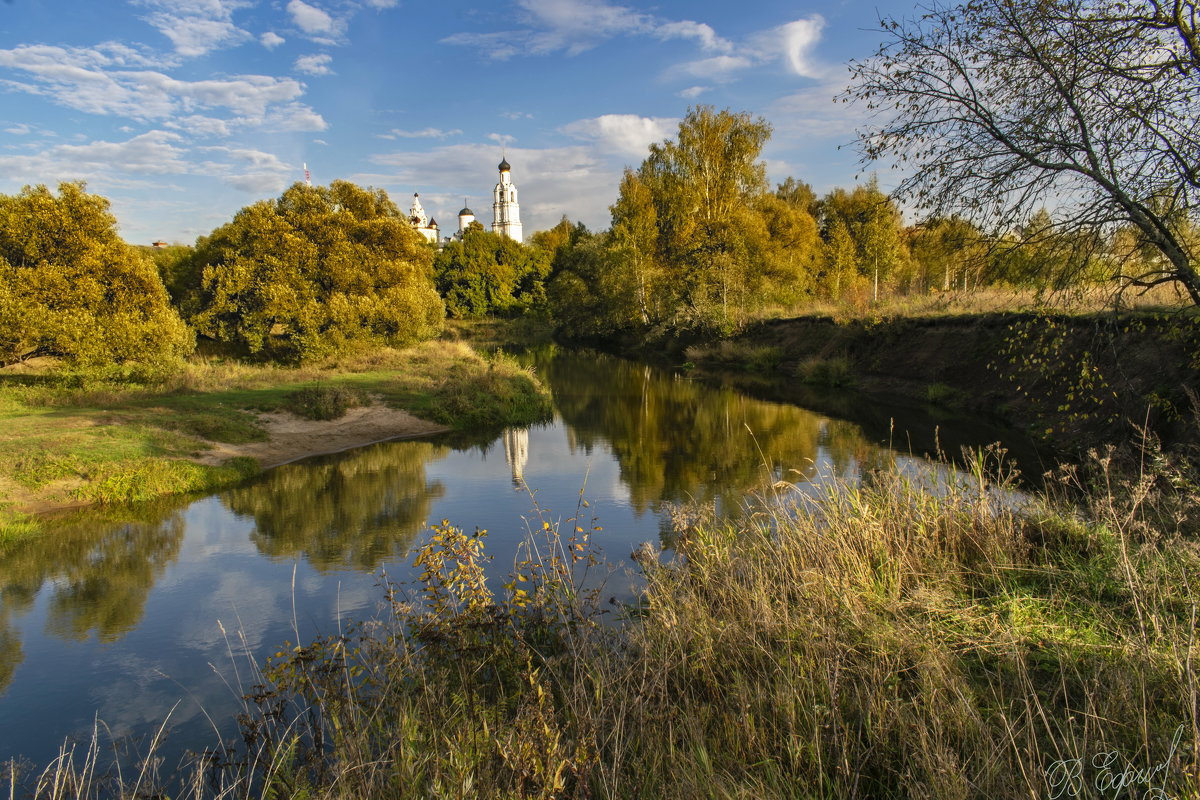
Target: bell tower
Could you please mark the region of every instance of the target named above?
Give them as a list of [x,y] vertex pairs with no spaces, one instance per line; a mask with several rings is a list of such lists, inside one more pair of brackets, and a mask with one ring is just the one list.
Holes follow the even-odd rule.
[[517,197],[517,190],[511,179],[511,167],[505,158],[499,165],[499,183],[495,186],[493,208],[494,213],[492,231],[519,242],[523,242],[523,230],[519,215],[519,205]]

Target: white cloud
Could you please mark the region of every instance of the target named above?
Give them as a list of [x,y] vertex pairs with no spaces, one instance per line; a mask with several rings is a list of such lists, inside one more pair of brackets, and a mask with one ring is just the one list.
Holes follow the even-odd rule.
[[447,131],[430,127],[424,129],[413,131],[398,129],[393,129],[387,134],[381,135],[381,138],[386,138],[390,139],[399,138],[430,138],[443,139],[462,134],[462,129],[454,129]]
[[180,135],[166,131],[151,131],[122,142],[95,141],[84,144],[62,144],[52,146],[32,155],[0,156],[0,171],[9,179],[24,182],[48,183],[66,180],[105,178],[111,183],[115,174],[158,175],[188,173],[192,168],[186,158],[186,149],[180,146],[183,140]]
[[315,54],[299,57],[295,63],[295,69],[301,72],[316,76],[329,75],[334,74],[332,69],[329,66],[333,58],[328,54]]
[[708,24],[686,21],[662,23],[655,28],[654,35],[663,40],[674,38],[696,40],[704,49],[712,51],[728,51],[732,49],[731,43],[716,34],[715,30]]
[[676,21],[662,19],[624,6],[614,5],[598,0],[518,0],[523,28],[517,30],[486,33],[457,33],[443,39],[443,43],[482,48],[491,59],[502,60],[521,53],[546,54],[563,51],[568,55],[577,55],[619,35],[643,35],[663,39],[688,39],[697,41],[704,49],[722,51],[730,49],[730,43],[723,39],[708,25],[688,20]]
[[119,69],[130,61],[140,59],[136,54],[116,53],[110,48],[67,48],[45,45],[25,45],[9,50],[0,50],[0,66],[27,73],[29,81],[5,81],[9,88],[47,97],[60,105],[93,114],[119,116],[140,121],[165,120],[175,122],[203,111],[226,110],[234,116],[224,121],[231,126],[254,126],[270,120],[290,119],[300,121],[292,129],[324,129],[324,123],[311,109],[296,102],[305,89],[298,80],[260,75],[245,75],[197,81],[179,80],[159,71]]
[[252,174],[233,175],[227,176],[223,179],[225,183],[241,191],[258,196],[279,194],[289,182],[284,176],[268,173],[250,173]]
[[565,126],[560,130],[574,138],[595,143],[602,152],[641,159],[646,156],[650,144],[669,138],[677,129],[679,120],[675,118],[650,118],[627,114],[609,114],[594,118],[579,120]]
[[396,7],[398,4],[398,0],[366,0],[367,5],[376,9],[386,9]]
[[693,99],[711,88],[709,87],[697,85],[682,90],[676,93],[678,96],[686,99]]
[[752,58],[746,55],[721,55],[680,64],[668,71],[668,77],[677,77],[700,78],[720,82],[725,82],[731,79],[733,73],[753,66],[755,62]]
[[260,36],[260,43],[269,50],[273,49],[284,43],[286,39],[272,31],[268,31]]
[[17,124],[4,129],[4,132],[13,135],[26,135],[32,132],[32,129],[29,125],[21,123],[23,124]]
[[794,21],[758,35],[754,38],[761,56],[767,58],[782,56],[795,74],[802,77],[821,78],[827,71],[813,60],[812,51],[820,39],[825,22],[819,14],[807,18]]
[[510,120],[523,119],[534,119],[534,114],[528,112],[514,111],[501,112],[500,116]]
[[259,171],[287,172],[293,168],[279,159],[275,154],[253,149],[221,146],[203,147],[203,151],[222,154],[234,161],[245,164]]
[[163,122],[164,126],[176,130],[195,136],[206,137],[216,137],[220,138],[227,137],[231,131],[231,126],[227,121],[217,118],[200,115],[190,115],[185,117],[175,118]]
[[[814,60],[813,51],[820,40],[825,20],[816,14],[750,35],[738,42],[721,37],[709,24],[688,20],[669,20],[601,0],[518,0],[519,20],[525,26],[514,30],[479,33],[464,32],[450,35],[441,40],[445,44],[468,46],[480,50],[490,59],[501,60],[524,54],[539,55],[560,52],[574,56],[616,36],[650,36],[661,40],[680,39],[695,42],[704,53],[704,57],[679,64],[665,72],[668,79],[697,78],[720,83],[731,81],[742,71],[781,60],[798,76],[819,79],[827,71]],[[685,97],[694,97],[704,89],[694,86],[683,91]]]
[[192,17],[181,18],[163,14],[154,14],[147,20],[172,41],[176,51],[181,55],[190,57],[199,56],[217,48],[237,44],[249,38],[249,34],[227,21]]
[[287,9],[295,25],[311,37],[315,37],[322,40],[339,38],[343,34],[345,26],[344,22],[335,18],[325,11],[301,0],[290,0]]
[[329,126],[322,116],[309,107],[299,103],[291,103],[275,109],[268,115],[263,124],[270,129],[289,131],[325,131]]
[[226,0],[141,0],[139,4],[156,10],[144,19],[171,40],[179,55],[190,57],[202,55],[214,49],[238,44],[250,38],[250,34],[234,25],[232,19],[233,11],[243,4]]

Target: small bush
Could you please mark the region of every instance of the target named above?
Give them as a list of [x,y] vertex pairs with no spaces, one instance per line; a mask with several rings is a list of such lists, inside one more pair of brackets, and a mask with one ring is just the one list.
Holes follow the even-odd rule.
[[284,409],[296,415],[309,419],[326,421],[340,418],[351,408],[365,405],[361,393],[345,386],[316,386],[302,389],[289,393],[286,398]]
[[946,384],[938,382],[930,385],[926,388],[926,399],[929,403],[942,406],[957,407],[962,404],[962,395],[960,391]]
[[801,363],[796,369],[796,376],[806,383],[833,388],[847,387],[853,384],[853,376],[850,362],[845,358],[840,357],[829,359],[814,358]]

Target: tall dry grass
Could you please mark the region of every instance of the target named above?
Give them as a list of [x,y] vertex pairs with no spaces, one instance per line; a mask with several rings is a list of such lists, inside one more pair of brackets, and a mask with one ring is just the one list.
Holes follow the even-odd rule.
[[[887,470],[801,492],[781,483],[735,523],[681,513],[672,555],[648,544],[633,554],[646,579],[643,593],[609,620],[586,508],[556,527],[548,515],[537,523],[503,588],[485,578],[486,536],[442,524],[418,552],[421,581],[389,593],[391,614],[301,647],[281,647],[256,691],[240,757],[210,763],[211,795],[296,797],[879,798],[1200,797],[1200,687],[1196,633],[1200,555],[1194,531],[1195,493],[1166,497],[1171,482],[1192,479],[1163,465],[1118,481],[1103,458],[1096,461],[1098,481],[1056,497],[1015,494],[981,456],[969,470],[945,470],[940,478]],[[82,771],[65,758],[53,769]]]

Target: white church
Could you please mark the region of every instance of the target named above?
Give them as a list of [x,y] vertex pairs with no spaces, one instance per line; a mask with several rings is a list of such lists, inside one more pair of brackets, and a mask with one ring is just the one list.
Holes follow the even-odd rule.
[[[511,178],[511,167],[505,157],[499,165],[499,181],[493,190],[493,213],[492,232],[496,233],[519,242],[523,242],[523,227],[520,219],[517,189]],[[410,224],[430,243],[442,244],[440,229],[436,221],[428,216],[420,203],[419,194],[415,194],[409,213]],[[459,227],[453,238],[460,240],[472,222],[476,220],[475,213],[465,206],[458,214]]]

